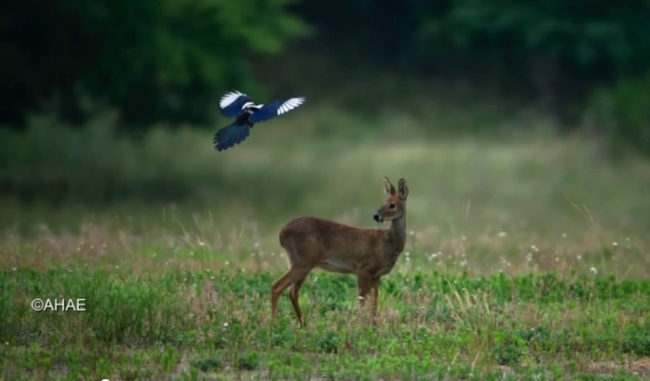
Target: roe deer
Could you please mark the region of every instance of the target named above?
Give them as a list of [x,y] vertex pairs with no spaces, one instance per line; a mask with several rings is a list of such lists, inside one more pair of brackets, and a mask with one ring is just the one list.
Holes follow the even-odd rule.
[[298,217],[286,224],[279,233],[280,245],[286,250],[291,268],[271,285],[271,295],[272,317],[275,321],[278,317],[277,306],[280,294],[291,285],[289,296],[300,325],[304,326],[301,312],[298,301],[300,289],[309,273],[315,268],[337,273],[354,274],[358,275],[358,289],[361,309],[363,309],[367,294],[371,294],[373,324],[376,324],[376,318],[379,278],[391,272],[404,248],[406,239],[406,202],[409,191],[404,179],[399,179],[397,191],[387,178],[383,178],[387,199],[374,215],[374,221],[381,223],[390,220],[391,226],[387,229],[367,229],[354,227],[315,217]]

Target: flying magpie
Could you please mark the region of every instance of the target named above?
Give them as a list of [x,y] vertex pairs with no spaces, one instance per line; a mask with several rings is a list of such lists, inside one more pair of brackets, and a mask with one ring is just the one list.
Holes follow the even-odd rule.
[[236,118],[233,123],[218,130],[214,136],[213,143],[218,151],[225,150],[245,140],[248,136],[252,127],[256,123],[262,122],[290,111],[302,105],[305,101],[304,97],[276,100],[266,104],[255,104],[249,96],[238,91],[232,91],[223,95],[219,104],[220,110],[223,115],[230,118]]

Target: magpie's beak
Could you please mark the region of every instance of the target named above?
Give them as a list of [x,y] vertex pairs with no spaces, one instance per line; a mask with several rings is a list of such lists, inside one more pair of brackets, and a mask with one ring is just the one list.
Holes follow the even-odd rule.
[[382,216],[379,211],[375,213],[373,217],[374,220],[379,223],[383,223],[384,221],[383,217]]

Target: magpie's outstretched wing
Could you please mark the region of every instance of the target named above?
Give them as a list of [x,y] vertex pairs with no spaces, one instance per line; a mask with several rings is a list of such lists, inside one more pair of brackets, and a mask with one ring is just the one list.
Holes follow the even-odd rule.
[[220,110],[223,115],[227,117],[233,118],[238,116],[241,111],[243,105],[248,102],[252,102],[252,99],[248,96],[238,91],[232,91],[223,95],[219,103]]
[[243,141],[248,137],[250,133],[250,127],[246,124],[232,124],[222,128],[215,133],[213,141],[215,148],[219,151],[225,150]]
[[298,98],[293,98],[282,100],[277,100],[264,105],[263,107],[256,111],[250,116],[249,121],[252,123],[259,123],[277,116],[281,115],[294,109],[300,106],[305,102],[305,98],[300,97]]

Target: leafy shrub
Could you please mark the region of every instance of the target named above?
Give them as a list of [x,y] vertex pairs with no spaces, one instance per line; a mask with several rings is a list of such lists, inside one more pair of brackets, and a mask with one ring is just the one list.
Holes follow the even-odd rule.
[[192,361],[192,365],[197,368],[203,372],[207,372],[214,371],[218,370],[222,368],[222,364],[219,358],[215,357],[210,357],[206,358],[203,358]]
[[255,352],[245,352],[238,360],[238,368],[241,370],[248,370],[248,371],[257,369],[259,365],[260,361],[259,354]]
[[0,81],[7,101],[0,105],[2,122],[15,123],[46,100],[68,120],[78,120],[88,109],[82,103],[87,97],[118,109],[122,117],[132,125],[148,126],[159,121],[200,123],[213,119],[214,99],[226,88],[246,85],[250,92],[254,84],[250,66],[252,55],[279,53],[288,42],[309,32],[307,26],[287,11],[288,0],[251,0],[231,1],[209,0],[96,0],[90,1],[63,0],[47,3],[22,2],[3,10],[15,23],[8,24],[7,35],[31,37],[10,39],[0,47],[8,71]]
[[601,131],[605,132],[611,143],[610,147],[617,151],[627,148],[631,148],[645,155],[650,155],[650,71],[644,76],[638,79],[623,79],[611,88],[603,88],[596,91],[592,96],[589,102],[589,109],[595,120],[595,124]]
[[102,203],[117,199],[138,197],[152,199],[179,199],[199,192],[202,187],[220,185],[221,175],[207,160],[203,161],[201,155],[196,153],[182,157],[184,152],[196,151],[196,147],[202,144],[199,135],[183,131],[173,132],[160,128],[149,131],[139,142],[117,134],[115,116],[103,115],[89,122],[83,129],[75,129],[49,117],[30,117],[27,131],[19,132],[0,129],[0,193],[16,195],[24,202],[42,198],[55,202],[73,199]]

